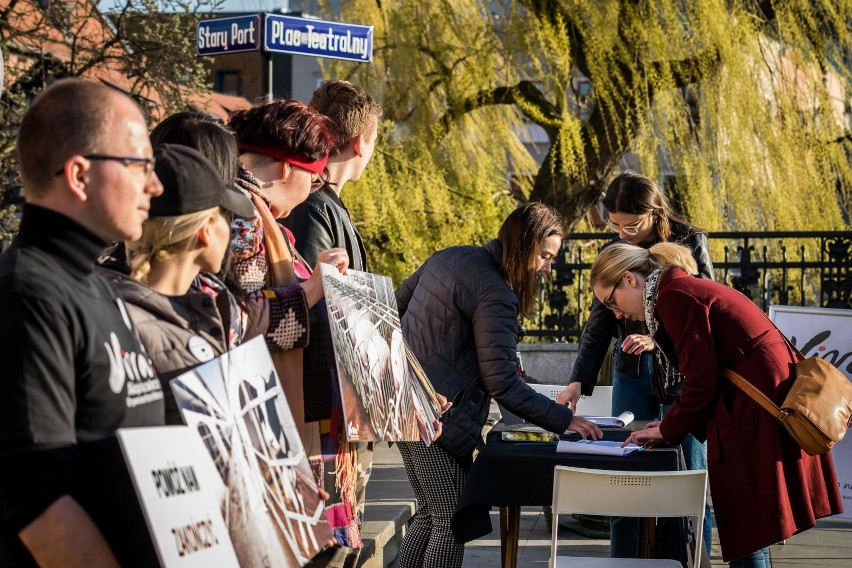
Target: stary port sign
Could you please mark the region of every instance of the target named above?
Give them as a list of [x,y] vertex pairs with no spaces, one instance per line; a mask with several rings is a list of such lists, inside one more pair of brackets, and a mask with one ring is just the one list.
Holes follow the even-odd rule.
[[243,16],[200,20],[197,24],[196,42],[198,54],[207,56],[258,50],[261,43],[261,37],[260,14]]

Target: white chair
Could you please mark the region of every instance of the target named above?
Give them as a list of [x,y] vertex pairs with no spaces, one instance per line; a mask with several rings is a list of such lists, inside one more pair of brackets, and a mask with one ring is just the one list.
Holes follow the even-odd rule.
[[[600,470],[555,466],[552,504],[554,517],[551,547],[551,568],[599,568],[612,566],[624,568],[631,567],[667,566],[680,567],[680,563],[673,560],[647,559],[624,559],[557,556],[558,515],[572,513],[618,516],[649,517],[694,517],[695,537],[695,550],[699,554],[703,552],[702,534],[707,488],[707,470],[662,472],[636,472]],[[692,558],[691,566],[697,566],[696,558]]]
[[611,416],[612,410],[612,398],[613,386],[596,386],[591,396],[586,396],[580,399],[577,404],[577,414],[593,416]]

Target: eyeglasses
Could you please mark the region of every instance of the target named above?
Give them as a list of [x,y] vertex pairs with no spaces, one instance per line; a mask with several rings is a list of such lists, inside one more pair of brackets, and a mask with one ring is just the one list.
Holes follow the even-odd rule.
[[[86,159],[93,161],[113,161],[120,162],[125,167],[137,167],[141,166],[145,175],[149,175],[154,169],[156,161],[154,157],[137,157],[115,156],[99,154],[90,154],[81,156]],[[56,171],[54,175],[57,176],[62,175],[64,169],[64,165]]]
[[622,225],[618,225],[608,218],[606,221],[606,225],[609,230],[616,233],[621,232],[630,236],[635,236],[639,231],[640,226],[652,215],[648,213],[639,220],[633,223]]
[[621,279],[613,288],[609,296],[605,299],[603,303],[605,307],[613,311],[621,311],[617,306],[615,302],[614,297],[615,292],[621,283]]

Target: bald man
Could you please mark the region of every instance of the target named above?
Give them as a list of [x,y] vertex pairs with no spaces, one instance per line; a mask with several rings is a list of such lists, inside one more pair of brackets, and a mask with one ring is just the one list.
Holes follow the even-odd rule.
[[136,103],[124,94],[100,84],[77,79],[56,81],[35,99],[23,117],[16,146],[26,197],[19,233],[0,259],[0,450],[0,566],[157,566],[157,559],[115,436],[117,428],[164,424],[163,393],[150,361],[137,341],[125,308],[105,279],[92,271],[96,259],[110,242],[138,239],[152,199],[163,191],[155,174],[145,118]]

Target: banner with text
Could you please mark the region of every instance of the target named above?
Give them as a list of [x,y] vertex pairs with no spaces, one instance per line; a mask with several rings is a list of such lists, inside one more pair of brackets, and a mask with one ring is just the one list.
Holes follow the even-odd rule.
[[277,15],[273,14],[265,14],[264,51],[279,52],[329,58],[333,58],[368,63],[372,61],[373,39],[373,26],[369,26]]
[[[852,310],[787,306],[770,306],[769,317],[802,353],[806,357],[818,356],[838,367],[845,376],[852,381]],[[832,449],[832,455],[839,484],[845,512],[837,516],[852,519],[852,435],[847,434],[845,438]]]
[[185,426],[121,429],[117,434],[162,565],[167,568],[178,567],[240,567],[221,513],[227,495],[221,478],[197,431]]

